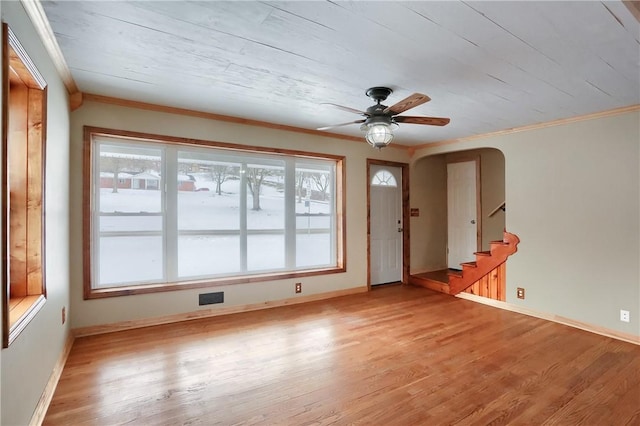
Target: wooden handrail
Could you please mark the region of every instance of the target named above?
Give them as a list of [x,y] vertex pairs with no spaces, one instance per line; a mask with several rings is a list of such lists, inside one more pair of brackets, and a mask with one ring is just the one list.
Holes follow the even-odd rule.
[[506,211],[506,201],[504,201],[489,213],[488,217],[491,217],[496,214],[498,210]]

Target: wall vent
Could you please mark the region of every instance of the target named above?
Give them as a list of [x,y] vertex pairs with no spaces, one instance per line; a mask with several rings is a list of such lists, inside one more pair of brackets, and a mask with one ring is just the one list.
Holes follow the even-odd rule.
[[224,303],[224,292],[215,292],[211,293],[207,293],[199,294],[199,304],[200,306],[205,305]]

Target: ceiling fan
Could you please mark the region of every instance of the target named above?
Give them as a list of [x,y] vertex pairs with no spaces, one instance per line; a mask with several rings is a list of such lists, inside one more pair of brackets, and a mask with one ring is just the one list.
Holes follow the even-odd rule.
[[408,110],[431,100],[426,94],[415,93],[391,106],[382,105],[381,103],[392,93],[392,89],[385,87],[372,87],[366,91],[366,95],[377,103],[363,111],[331,103],[325,103],[343,110],[361,115],[366,118],[362,119],[340,124],[318,128],[317,130],[326,130],[352,124],[358,124],[362,123],[361,130],[366,131],[366,139],[369,144],[378,149],[388,146],[393,138],[393,134],[390,127],[399,123],[407,123],[440,126],[446,126],[451,120],[448,118],[413,116],[399,116],[398,114]]

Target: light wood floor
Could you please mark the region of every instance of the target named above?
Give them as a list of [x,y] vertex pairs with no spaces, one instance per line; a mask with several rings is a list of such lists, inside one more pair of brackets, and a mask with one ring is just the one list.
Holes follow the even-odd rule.
[[292,425],[320,424],[407,425],[543,425],[640,425],[640,347],[635,345],[415,287],[387,286],[366,293],[332,300],[76,339],[44,423],[48,425],[180,424],[225,425],[239,424]]

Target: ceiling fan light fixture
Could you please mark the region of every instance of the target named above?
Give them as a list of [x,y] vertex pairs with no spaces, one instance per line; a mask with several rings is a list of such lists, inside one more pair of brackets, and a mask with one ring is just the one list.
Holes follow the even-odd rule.
[[366,140],[372,147],[380,149],[389,145],[393,139],[393,134],[391,129],[391,125],[387,123],[377,123],[369,124],[365,138]]

